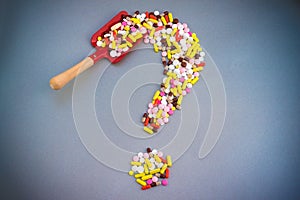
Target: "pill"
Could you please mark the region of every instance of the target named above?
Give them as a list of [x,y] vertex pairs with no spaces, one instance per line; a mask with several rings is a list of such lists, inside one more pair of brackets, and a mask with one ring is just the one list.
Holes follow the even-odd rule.
[[142,188],[142,190],[146,190],[151,188],[151,185],[149,184],[142,186],[141,190]]
[[169,180],[165,179],[161,181],[161,184],[164,186],[168,185],[168,181]]
[[150,179],[154,176],[151,174],[143,176],[140,178],[145,181],[146,180]]
[[164,173],[168,166],[167,164],[164,164],[161,169],[160,172],[161,174],[165,174]]
[[134,178],[139,178],[145,175],[145,173],[140,173],[133,175],[136,177]]
[[159,168],[153,170],[152,171],[151,169],[150,174],[155,174],[161,171],[161,169]]
[[144,170],[145,174],[149,174],[149,170],[147,164],[144,164]]
[[143,186],[146,186],[147,185],[146,182],[140,179],[136,179],[136,182]]
[[168,178],[169,178],[169,172],[170,174],[168,167],[165,172],[165,177]]
[[170,155],[167,155],[166,160],[167,158],[167,163],[168,167],[172,167],[172,160]]
[[127,173],[131,176],[133,176],[134,172],[132,170]]
[[153,130],[146,126],[144,126],[144,131],[145,131],[150,134],[153,134],[154,133]]
[[141,162],[133,161],[132,160],[131,165],[141,166]]

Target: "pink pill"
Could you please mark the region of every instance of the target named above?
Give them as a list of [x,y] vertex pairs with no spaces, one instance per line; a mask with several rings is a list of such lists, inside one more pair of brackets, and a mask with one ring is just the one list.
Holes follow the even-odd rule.
[[164,51],[160,54],[164,57],[167,56],[167,52],[165,51]]
[[144,43],[148,44],[150,41],[148,38],[145,38],[144,41]]
[[174,86],[175,84],[177,86],[179,83],[178,79],[177,81],[176,79],[174,82]]
[[160,157],[164,156],[163,155],[163,152],[159,151],[157,155]]
[[153,114],[153,112],[150,107],[147,112],[150,114]]
[[128,25],[127,24],[127,22],[123,21],[122,24],[124,26]]
[[163,119],[164,123],[168,123],[169,121],[170,120],[166,117],[164,118]]
[[162,104],[161,104],[157,107],[161,110],[164,109],[164,105]]
[[153,108],[153,104],[151,103],[149,103],[148,106],[149,108]]
[[155,32],[154,35],[156,37],[158,37],[160,34],[160,32]]
[[150,43],[153,44],[155,43],[155,39],[150,39]]
[[133,161],[138,162],[139,161],[139,157],[137,156],[133,156]]
[[186,70],[186,69],[182,67],[178,70],[180,70],[180,73],[184,73]]
[[[158,177],[154,176],[153,175],[152,180],[153,182],[157,182],[158,181]],[[149,178],[149,180],[150,180],[150,179]]]
[[186,33],[190,32],[190,29],[189,28],[185,28],[184,31]]
[[189,63],[192,64],[194,64],[194,59],[189,59]]
[[155,114],[158,112],[158,107],[155,107],[152,109],[152,113]]
[[172,104],[168,104],[168,106],[170,109],[174,106]]
[[157,120],[157,124],[158,123],[161,125],[165,124],[164,123],[162,118],[158,118]]
[[163,179],[161,182],[163,186],[169,185],[168,184],[168,183],[167,179]]
[[173,83],[171,86],[171,88],[175,88],[176,87]]
[[164,92],[160,92],[160,96],[165,96],[165,93]]
[[184,77],[182,77],[179,79],[182,84],[185,80]]
[[185,96],[187,94],[185,90],[183,92],[182,90],[182,95]]
[[162,117],[165,117],[166,116],[166,112],[162,112]]
[[192,32],[188,32],[190,36],[192,36]]
[[186,23],[184,23],[182,24],[184,28],[187,28],[188,27]]
[[195,72],[194,75],[196,77],[200,76],[199,75],[199,72]]
[[170,82],[172,85],[174,83],[174,79],[171,79]]
[[149,179],[146,181],[148,185],[152,184],[153,180],[152,182],[152,179]]
[[169,112],[170,109],[167,105],[164,109],[165,112]]
[[185,92],[186,90],[186,93],[190,93],[191,89],[190,91],[190,88],[186,88]]
[[169,115],[173,115],[174,111],[172,110],[171,109],[168,113]]
[[149,158],[149,154],[148,153],[144,153],[144,158]]
[[132,32],[136,32],[137,29],[136,28],[132,26],[131,29]]

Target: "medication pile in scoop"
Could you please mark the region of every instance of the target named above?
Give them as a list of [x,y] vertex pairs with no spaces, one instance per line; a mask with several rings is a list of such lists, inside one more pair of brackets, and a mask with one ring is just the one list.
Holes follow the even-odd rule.
[[102,47],[109,46],[111,57],[118,57],[130,50],[134,43],[142,39],[146,43],[152,44],[153,48],[156,53],[161,52],[162,58],[163,72],[166,76],[161,83],[160,89],[156,91],[151,102],[148,104],[148,108],[142,117],[142,121],[144,125],[144,131],[150,134],[157,132],[160,127],[169,122],[169,116],[173,115],[175,110],[180,110],[184,96],[191,92],[193,86],[199,79],[199,72],[202,71],[205,64],[204,60],[205,54],[200,45],[199,40],[195,33],[192,33],[186,23],[181,23],[177,18],[173,18],[172,13],[167,11],[161,13],[158,11],[142,13],[137,11],[132,15],[124,15],[121,21],[112,26],[110,31],[98,37],[97,46]]

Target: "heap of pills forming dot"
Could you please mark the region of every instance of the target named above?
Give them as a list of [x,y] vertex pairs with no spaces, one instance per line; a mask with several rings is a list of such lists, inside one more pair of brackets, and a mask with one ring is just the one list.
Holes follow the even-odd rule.
[[171,156],[167,155],[165,159],[163,158],[163,154],[162,152],[155,149],[151,150],[151,148],[147,148],[147,153],[139,152],[137,155],[133,156],[131,163],[131,170],[127,173],[131,176],[133,176],[136,178],[136,182],[142,186],[141,188],[142,190],[146,190],[156,186],[162,185],[164,186],[168,185],[168,181],[169,175],[170,174],[169,169],[172,165],[172,163]]
[[143,115],[142,120],[144,124],[144,131],[150,134],[155,133],[163,125],[169,122],[169,116],[173,115],[175,110],[180,110],[182,101],[184,96],[191,92],[191,88],[199,79],[199,72],[202,71],[205,64],[204,60],[205,54],[200,45],[199,40],[195,33],[192,33],[186,23],[181,23],[177,18],[173,18],[172,13],[167,11],[160,13],[158,11],[141,13],[137,11],[132,15],[123,16],[122,20],[116,24],[112,26],[110,31],[98,37],[97,46],[102,47],[109,46],[110,56],[115,57],[121,56],[123,52],[127,52],[134,43],[141,39],[146,43],[152,44],[155,52],[158,53],[160,50],[162,57],[162,63],[164,68],[163,73],[168,76],[163,79],[160,90],[156,91],[153,97],[152,102],[148,104],[148,111]]

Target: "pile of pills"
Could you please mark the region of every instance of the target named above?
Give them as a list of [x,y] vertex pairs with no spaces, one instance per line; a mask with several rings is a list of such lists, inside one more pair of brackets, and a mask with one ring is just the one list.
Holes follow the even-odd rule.
[[139,152],[137,155],[133,156],[131,163],[131,170],[127,173],[131,176],[133,176],[136,178],[136,182],[142,186],[140,189],[145,190],[161,185],[165,186],[168,185],[168,181],[169,175],[170,174],[169,169],[172,165],[172,163],[171,156],[167,155],[165,159],[163,158],[163,154],[162,152],[155,149],[151,150],[151,148],[147,148],[147,153]]
[[144,129],[147,133],[152,134],[156,132],[163,125],[169,122],[169,116],[173,115],[175,110],[180,110],[182,102],[184,96],[191,92],[192,87],[199,79],[199,72],[202,71],[205,64],[204,60],[205,54],[200,45],[199,40],[195,33],[192,33],[186,23],[181,23],[177,18],[173,18],[172,13],[167,11],[161,13],[158,11],[141,13],[137,11],[132,15],[123,16],[122,20],[111,27],[111,30],[98,37],[97,47],[106,47],[108,44],[111,57],[118,57],[129,50],[132,45],[141,39],[146,43],[152,44],[153,48],[156,53],[161,52],[162,58],[162,63],[164,68],[163,72],[166,76],[163,80],[160,89],[156,91],[153,97],[152,102],[148,104],[148,111],[142,116],[142,121],[144,125]]

